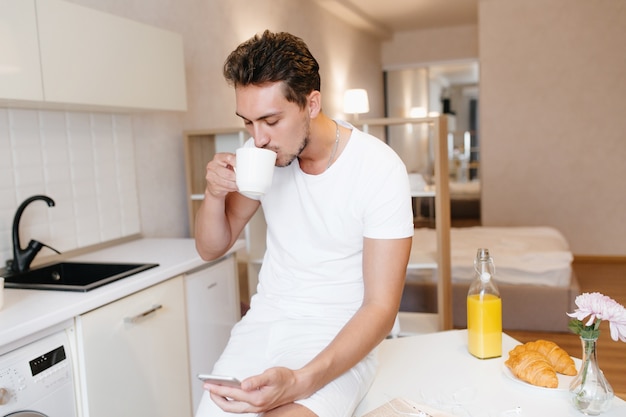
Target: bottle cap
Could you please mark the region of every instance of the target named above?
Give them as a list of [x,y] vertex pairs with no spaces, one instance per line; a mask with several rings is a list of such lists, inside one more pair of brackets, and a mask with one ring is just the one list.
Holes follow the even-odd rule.
[[490,258],[490,256],[489,249],[485,248],[480,248],[477,250],[477,254],[476,259],[479,260],[486,260]]

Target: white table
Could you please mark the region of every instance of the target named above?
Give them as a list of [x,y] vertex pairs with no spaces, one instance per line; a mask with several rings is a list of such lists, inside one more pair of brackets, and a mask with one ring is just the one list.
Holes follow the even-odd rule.
[[[357,409],[354,415],[359,417],[396,397],[401,397],[445,411],[453,415],[479,417],[585,417],[570,404],[568,392],[564,390],[551,390],[530,386],[505,374],[503,362],[508,356],[508,352],[519,342],[507,335],[503,334],[503,357],[480,361],[467,352],[467,333],[465,329],[384,340],[379,349],[379,372],[369,392]],[[611,409],[601,417],[626,417],[626,402],[616,397]]]

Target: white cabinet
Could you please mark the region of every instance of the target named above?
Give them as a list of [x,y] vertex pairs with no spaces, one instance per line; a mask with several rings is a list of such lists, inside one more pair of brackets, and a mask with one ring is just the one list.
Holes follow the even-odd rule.
[[188,417],[192,415],[190,396],[187,340],[183,277],[179,276],[116,301],[78,317],[76,323],[80,378],[80,398],[83,417],[135,417],[140,416],[163,417]]
[[37,33],[37,24],[35,14],[35,0],[0,0],[0,98],[10,100],[24,100],[43,101],[43,90],[41,78],[39,52]]
[[236,259],[233,254],[226,258],[211,265],[185,274],[185,284],[188,324],[189,351],[193,409],[196,410],[202,395],[202,384],[196,377],[198,373],[209,373],[228,341],[232,327],[240,319],[240,310]]
[[[186,110],[186,88],[182,37],[175,33],[60,0],[0,0],[0,31],[9,30],[11,37],[6,37],[0,32],[0,52],[5,55],[15,48],[20,54],[16,58],[0,58],[0,64],[9,69],[17,67],[21,68],[20,76],[32,78],[35,83],[31,86],[24,80],[14,81],[15,75],[0,69],[0,101],[6,104],[9,99],[22,100],[19,105],[42,107],[99,110]],[[30,90],[43,89],[43,97]],[[17,91],[9,90],[8,85]]]
[[126,19],[59,0],[37,0],[37,5],[44,91],[46,102],[78,104],[85,103],[104,106],[157,109],[186,110],[186,101],[182,38],[177,34]]

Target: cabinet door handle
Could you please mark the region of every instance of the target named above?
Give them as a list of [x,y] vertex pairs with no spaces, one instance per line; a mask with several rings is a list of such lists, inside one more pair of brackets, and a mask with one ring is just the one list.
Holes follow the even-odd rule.
[[130,323],[134,323],[138,321],[155,312],[163,307],[161,304],[157,304],[159,305],[153,305],[150,309],[131,317],[126,317],[123,322]]
[[216,287],[218,285],[217,282],[214,282],[210,284],[207,287],[207,289],[210,289]]

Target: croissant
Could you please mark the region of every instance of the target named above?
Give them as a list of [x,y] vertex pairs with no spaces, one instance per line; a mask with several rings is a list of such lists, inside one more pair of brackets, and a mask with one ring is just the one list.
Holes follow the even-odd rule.
[[510,352],[510,356],[504,363],[516,377],[533,385],[548,388],[558,388],[558,380],[556,372],[550,363],[544,355],[536,351],[531,350],[527,350],[523,352],[515,352],[515,349]]
[[536,340],[538,341],[528,342],[522,345],[518,345],[513,351],[518,351],[522,352],[525,350],[531,350],[536,351],[544,355],[548,360],[555,370],[557,372],[561,374],[572,376],[576,375],[577,373],[576,367],[574,361],[566,351],[553,342],[544,340]]

